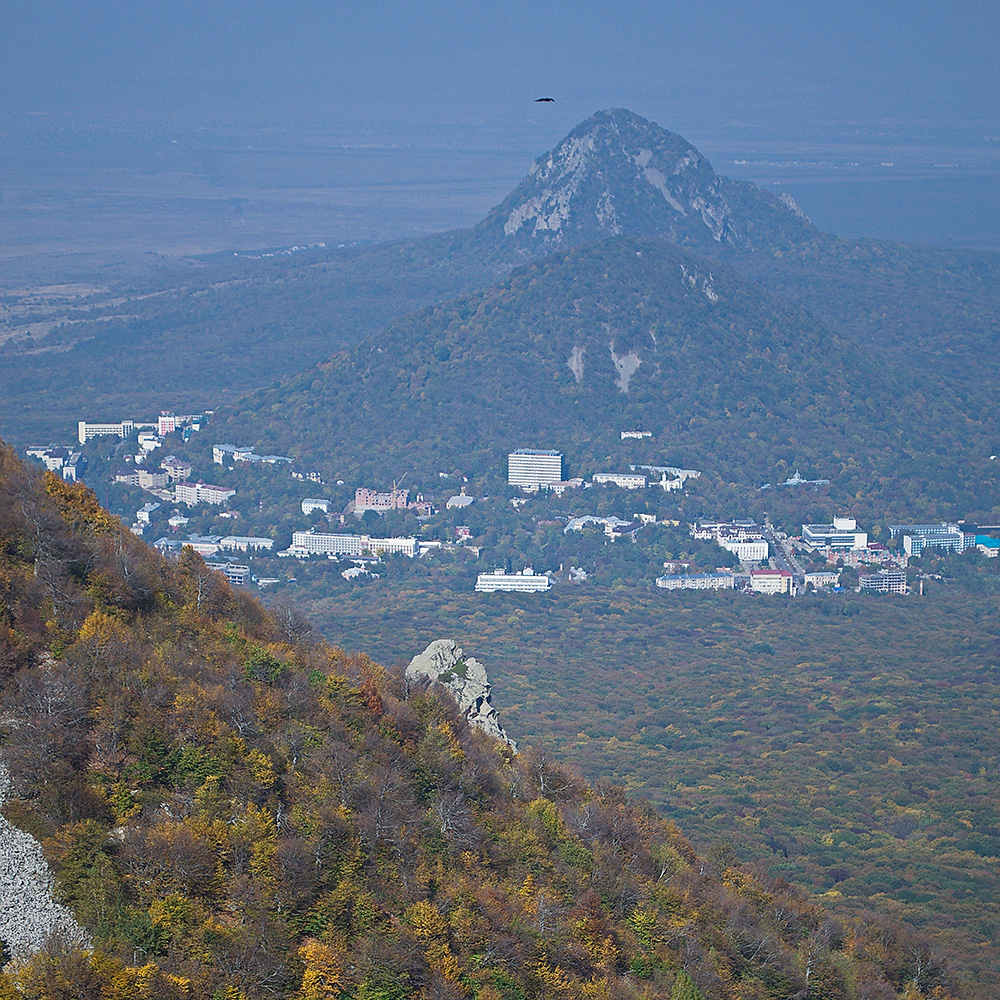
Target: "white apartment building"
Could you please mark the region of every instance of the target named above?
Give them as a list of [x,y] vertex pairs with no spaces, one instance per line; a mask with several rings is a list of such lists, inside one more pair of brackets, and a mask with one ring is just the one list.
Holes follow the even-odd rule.
[[652,431],[626,431],[624,430],[620,432],[621,440],[652,438]]
[[250,447],[241,447],[228,444],[217,444],[213,446],[213,461],[217,464],[223,465],[226,462],[235,462],[250,461],[254,455],[254,450]]
[[307,498],[302,500],[301,505],[302,514],[307,515],[316,510],[320,510],[325,514],[329,513],[331,504],[328,499],[316,498]]
[[175,502],[192,506],[202,502],[214,504],[221,504],[236,494],[235,489],[205,483],[200,480],[196,483],[178,482],[175,487]]
[[526,490],[535,490],[563,480],[562,469],[562,453],[548,450],[518,449],[508,455],[508,483]]
[[117,423],[89,423],[85,421],[78,421],[78,439],[80,444],[84,444],[93,437],[102,436],[117,436],[123,439],[128,438],[136,427],[135,421],[129,420],[123,420]]
[[836,550],[858,550],[866,548],[868,543],[868,532],[859,531],[855,518],[835,517],[832,524],[802,525],[802,540],[812,551],[828,548]]
[[906,572],[900,569],[890,568],[885,568],[874,573],[862,577],[859,583],[859,590],[863,592],[906,594],[907,588]]
[[657,578],[655,583],[658,588],[670,590],[685,589],[734,589],[735,583],[735,575],[728,573],[712,573],[710,574],[668,575]]
[[478,575],[475,590],[481,593],[489,593],[498,591],[515,592],[538,592],[547,591],[551,586],[551,582],[546,574],[535,574],[531,567],[527,567],[523,570],[509,575],[503,568],[496,568],[493,573],[482,573]]
[[792,593],[793,577],[789,571],[774,569],[761,569],[750,572],[750,582],[751,588],[754,592],[771,595]]
[[647,488],[647,479],[645,475],[633,473],[624,474],[608,473],[595,473],[592,477],[593,483],[601,485],[612,484],[624,489],[634,490]]
[[340,534],[301,531],[293,533],[291,546],[287,553],[298,556],[306,556],[315,554],[359,556],[366,551],[376,555],[400,554],[412,559],[418,555],[419,547],[417,539],[412,537],[374,538],[369,535]]
[[737,556],[741,563],[758,562],[763,562],[767,560],[769,555],[769,543],[764,539],[742,539],[719,536],[718,541],[719,546]]
[[140,525],[149,526],[151,514],[160,508],[161,504],[155,502],[151,502],[146,504],[136,512],[136,520]]
[[273,549],[274,542],[271,538],[251,536],[224,536],[219,543],[219,548],[224,551],[236,551],[245,552],[250,550],[261,551],[269,551]]
[[250,569],[248,565],[223,562],[210,562],[206,564],[212,569],[224,574],[229,582],[233,586],[246,586],[250,578]]

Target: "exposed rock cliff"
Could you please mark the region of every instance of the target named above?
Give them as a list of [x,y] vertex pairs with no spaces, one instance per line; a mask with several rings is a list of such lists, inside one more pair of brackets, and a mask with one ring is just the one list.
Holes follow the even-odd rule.
[[485,668],[475,658],[467,657],[457,643],[452,640],[443,639],[434,641],[421,653],[414,656],[406,670],[406,678],[412,680],[427,677],[442,684],[450,690],[462,711],[471,722],[492,736],[503,741],[516,751],[516,744],[507,734],[499,722],[498,714],[491,700],[491,688]]
[[749,250],[765,246],[774,235],[805,237],[812,228],[790,196],[779,198],[752,186],[717,175],[708,161],[690,142],[625,109],[599,111],[576,127],[557,147],[536,160],[527,178],[475,229],[497,244],[526,258],[587,241],[625,234],[670,239],[705,251],[720,246]]
[[[13,958],[24,958],[36,951],[52,938],[59,937],[70,943],[88,944],[86,932],[78,925],[69,909],[52,900],[53,879],[40,844],[28,834],[15,827],[0,814],[0,939],[7,945]],[[8,796],[9,782],[6,770],[0,762],[0,806]]]

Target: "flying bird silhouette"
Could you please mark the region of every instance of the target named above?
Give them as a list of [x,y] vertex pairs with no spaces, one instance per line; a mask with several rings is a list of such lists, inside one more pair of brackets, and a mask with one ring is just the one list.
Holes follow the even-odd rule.
[[535,99],[535,103],[547,103],[554,102],[556,99],[549,97],[543,97],[541,98]]

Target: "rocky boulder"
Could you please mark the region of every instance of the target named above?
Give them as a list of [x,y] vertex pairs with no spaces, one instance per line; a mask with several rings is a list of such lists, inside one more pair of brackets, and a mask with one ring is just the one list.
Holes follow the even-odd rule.
[[473,657],[466,657],[463,651],[454,640],[442,639],[433,642],[421,653],[414,656],[406,670],[406,680],[414,681],[425,677],[442,684],[451,692],[459,706],[470,722],[495,738],[504,742],[516,751],[516,744],[506,733],[500,724],[497,711],[491,700],[491,688],[486,671],[482,664]]

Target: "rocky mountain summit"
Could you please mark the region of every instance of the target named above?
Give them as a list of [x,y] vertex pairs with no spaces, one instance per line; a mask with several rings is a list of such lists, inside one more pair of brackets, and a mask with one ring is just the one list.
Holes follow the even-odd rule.
[[443,685],[452,693],[462,711],[471,723],[495,738],[503,741],[516,751],[516,743],[507,734],[500,724],[497,711],[491,700],[491,688],[486,671],[482,664],[473,657],[466,657],[463,651],[454,640],[442,639],[433,642],[421,653],[414,656],[406,670],[406,678],[411,681],[426,677]]
[[537,159],[527,177],[476,229],[488,238],[527,257],[586,241],[625,234],[664,238],[706,250],[721,246],[750,251],[766,243],[770,232],[794,230],[805,236],[812,228],[790,196],[775,197],[759,188],[719,176],[705,157],[687,140],[623,108],[598,112],[573,129],[557,147]]

